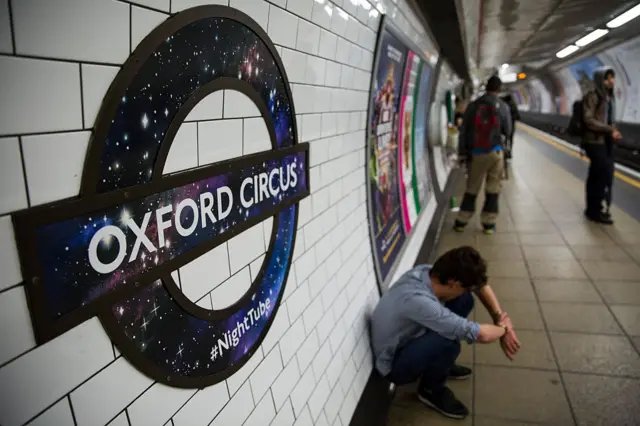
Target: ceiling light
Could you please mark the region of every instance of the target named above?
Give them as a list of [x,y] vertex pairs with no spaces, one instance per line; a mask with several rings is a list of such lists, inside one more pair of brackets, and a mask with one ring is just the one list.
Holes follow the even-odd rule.
[[574,43],[579,47],[583,47],[602,37],[607,34],[610,30],[602,29],[597,29],[583,37]]
[[607,28],[616,28],[621,26],[632,20],[640,15],[640,3],[634,7],[623,13],[606,24]]
[[502,69],[505,69],[509,67],[509,64],[505,63],[503,64],[502,65]]
[[574,45],[570,45],[555,54],[559,58],[564,58],[574,53],[580,48]]

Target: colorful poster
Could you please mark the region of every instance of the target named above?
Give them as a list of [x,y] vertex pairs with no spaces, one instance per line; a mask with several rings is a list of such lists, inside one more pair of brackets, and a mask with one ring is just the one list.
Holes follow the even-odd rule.
[[369,217],[377,269],[381,284],[385,281],[405,241],[405,234],[403,229],[398,177],[398,137],[400,92],[407,49],[402,43],[387,30],[383,30],[378,51],[378,63],[373,75],[374,79],[371,93],[369,113],[368,145],[369,167]]
[[409,51],[407,57],[400,110],[400,118],[399,133],[400,149],[398,149],[398,164],[400,191],[400,197],[402,209],[402,216],[405,234],[408,235],[417,219],[418,211],[415,200],[413,184],[414,178],[414,157],[415,153],[412,148],[412,144],[414,123],[414,95],[419,67],[421,62],[420,58],[413,52]]
[[419,76],[418,80],[419,82],[415,89],[415,97],[416,97],[413,122],[414,122],[413,137],[413,167],[414,171],[412,184],[414,197],[418,215],[426,204],[429,197],[433,190],[431,177],[429,171],[429,149],[427,144],[428,126],[428,109],[431,101],[430,96],[432,68],[426,62],[421,62],[418,72]]

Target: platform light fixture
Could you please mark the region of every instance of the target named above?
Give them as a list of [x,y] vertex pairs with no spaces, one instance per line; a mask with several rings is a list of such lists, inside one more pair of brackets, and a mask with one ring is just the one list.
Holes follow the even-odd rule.
[[503,63],[502,65],[502,69],[507,69],[509,66],[509,64],[507,63]]
[[522,72],[517,75],[517,76],[518,79],[523,80],[521,79],[526,79],[527,76],[526,73],[522,73]]
[[579,47],[574,45],[569,45],[571,46],[568,46],[556,53],[556,57],[560,58],[561,59],[566,57],[574,53],[578,50],[579,50]]
[[609,28],[617,28],[640,16],[640,3],[634,7],[628,10],[607,23],[606,26]]
[[500,77],[503,83],[512,83],[516,82],[518,78],[516,73],[509,73],[505,74]]
[[583,47],[599,39],[605,35],[610,31],[606,29],[596,29],[587,35],[576,41],[575,44],[579,47]]

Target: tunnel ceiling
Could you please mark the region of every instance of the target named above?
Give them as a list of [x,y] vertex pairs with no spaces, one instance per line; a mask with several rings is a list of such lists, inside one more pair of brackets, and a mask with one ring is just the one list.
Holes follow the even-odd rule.
[[637,3],[637,1],[621,0],[476,0],[479,8],[479,23],[467,19],[468,14],[464,14],[468,47],[470,34],[476,29],[478,36],[476,58],[479,68],[488,69],[498,67],[503,63],[523,64],[535,67],[543,66],[555,58],[555,53],[597,27],[601,27],[613,17]]

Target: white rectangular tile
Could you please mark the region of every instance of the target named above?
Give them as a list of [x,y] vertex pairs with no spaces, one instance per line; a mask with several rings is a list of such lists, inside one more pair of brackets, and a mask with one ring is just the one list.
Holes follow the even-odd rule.
[[132,425],[141,426],[154,426],[166,423],[173,415],[181,407],[198,391],[194,389],[183,389],[167,386],[161,383],[155,383],[152,387],[145,392],[127,408],[128,414]]
[[336,54],[336,61],[344,64],[349,62],[349,56],[351,49],[351,43],[347,40],[338,36]]
[[336,7],[333,12],[332,16],[331,29],[332,32],[342,37],[345,37],[349,18],[349,16],[342,8]]
[[[2,179],[0,179],[0,214],[4,214],[13,211],[25,208],[27,207],[27,198],[22,165],[22,159],[20,151],[20,144],[18,138],[0,138],[0,170],[2,170]],[[16,278],[15,270],[13,270],[13,274],[8,277],[3,277],[0,281],[0,289],[18,283],[16,282],[11,283]],[[6,256],[8,262],[13,262],[13,250],[9,249],[14,245],[3,248],[2,257],[2,264]],[[7,250],[6,255],[3,250]]]
[[198,134],[197,123],[183,123],[176,134],[169,150],[163,170],[163,174],[167,174],[187,170],[198,166]]
[[323,57],[327,59],[334,60],[336,55],[338,37],[334,34],[329,31],[322,29],[321,31],[319,45],[318,54]]
[[[0,218],[0,239],[3,243],[0,247],[0,270],[2,274],[0,278],[0,290],[13,286],[21,282],[22,278],[17,250],[11,217],[7,215]],[[0,168],[0,170],[6,171],[6,168]],[[5,158],[0,155],[0,159]],[[0,144],[3,142],[0,138]]]
[[325,404],[330,394],[330,388],[324,375],[319,381],[315,389],[311,395],[309,399],[308,404],[311,415],[314,420],[317,420],[320,415],[321,411]]
[[259,152],[266,151],[271,149],[271,142],[269,133],[264,120],[261,118],[249,118],[243,120],[244,129],[243,140],[243,155],[247,155]]
[[286,70],[290,83],[304,83],[306,79],[307,60],[308,56],[303,53],[291,49],[283,48],[282,60]]
[[289,362],[295,354],[306,337],[302,318],[291,325],[290,329],[283,335],[279,343],[282,360],[286,365]]
[[8,0],[0,0],[0,53],[13,53],[12,39],[12,35],[10,25],[10,20],[8,6]]
[[0,116],[0,133],[5,134],[33,133],[51,131],[75,130],[82,128],[82,117],[80,87],[80,69],[78,64],[32,59],[9,57],[0,57],[0,107],[3,112]]
[[208,425],[211,421],[229,401],[229,396],[226,385],[223,381],[212,386],[210,386],[198,391],[180,410],[173,418],[173,422],[174,426],[203,426]]
[[324,407],[324,412],[328,420],[331,424],[335,420],[340,408],[341,404],[344,399],[344,394],[339,386],[335,386],[331,392],[328,398]]
[[312,15],[312,21],[316,24],[328,30],[332,29],[331,28],[331,18],[334,12],[334,6],[329,2],[319,2],[315,1],[313,6]]
[[273,401],[270,394],[266,394],[262,399],[257,405],[253,411],[247,419],[243,424],[243,426],[258,426],[269,425],[274,418],[276,414]]
[[247,95],[235,90],[224,90],[224,101],[223,116],[224,118],[255,117],[259,117],[260,113],[257,107],[251,99]]
[[318,336],[319,341],[321,344],[326,341],[332,329],[333,329],[334,321],[333,311],[330,309],[328,309],[322,318],[318,323],[316,329]]
[[303,374],[290,395],[292,405],[296,418],[302,413],[310,396],[315,388],[316,383],[312,368],[308,368]]
[[275,417],[272,422],[270,426],[292,426],[295,421],[295,418],[291,404],[287,401],[280,410]]
[[227,379],[227,384],[230,395],[233,396],[247,380],[253,372],[263,359],[262,347],[259,347],[257,351],[251,357],[239,370]]
[[155,28],[168,18],[170,16],[164,13],[153,11],[143,8],[133,6],[131,12],[131,33],[132,41],[131,39],[132,52],[136,48],[139,43]]
[[314,250],[309,250],[301,256],[295,263],[296,267],[296,277],[299,282],[304,281],[315,268],[315,254]]
[[108,89],[119,70],[118,67],[87,64],[82,64],[82,88],[83,104],[84,124],[85,128],[90,128],[94,127],[96,119],[104,98]]
[[199,101],[189,113],[185,119],[185,121],[213,120],[222,118],[224,92],[223,90],[219,90],[208,95]]
[[58,402],[50,408],[48,409],[27,425],[29,426],[70,426],[75,425],[70,407],[68,398],[64,397]]
[[297,35],[298,23],[299,18],[292,14],[278,7],[270,6],[269,9],[269,16],[268,33],[274,44],[280,45],[285,47],[295,48]]
[[233,120],[225,120],[205,122],[198,123],[199,159],[200,165],[204,165],[223,161],[229,159],[242,156],[242,148],[243,144],[242,140],[243,120],[239,119]]
[[[62,133],[23,137],[23,152],[31,204],[36,205],[75,196],[79,193],[83,168],[91,132],[75,132],[73,133]],[[59,156],[60,152],[65,152],[65,156]],[[58,158],[58,161],[51,161],[52,158]]]
[[304,310],[311,300],[309,292],[308,284],[306,282],[302,284],[291,294],[286,303],[288,313],[291,321],[295,321],[298,317]]
[[266,1],[262,0],[230,0],[230,6],[243,12],[250,16],[253,19],[264,29],[266,29],[268,25],[269,11],[269,5]]
[[228,241],[231,274],[234,274],[254,260],[266,251],[264,240],[263,228],[261,224],[257,224],[237,235]]
[[170,10],[170,0],[128,0],[132,3],[163,11],[168,13]]
[[107,426],[130,426],[129,423],[126,412],[123,412],[120,414],[107,424]]
[[251,387],[254,400],[260,400],[283,369],[282,361],[279,348],[277,346],[268,354],[267,354],[250,378]]
[[[193,301],[197,300],[224,281],[230,276],[227,246],[225,243],[211,250],[187,264],[180,269],[180,273],[182,290],[186,297]],[[215,270],[217,274],[211,274],[211,270]]]
[[172,0],[171,5],[171,12],[174,13],[193,7],[202,6],[213,4],[222,5],[226,6],[229,5],[229,0]]
[[270,352],[273,347],[277,344],[280,338],[288,329],[290,325],[286,309],[279,309],[276,313],[275,318],[272,323],[270,328],[262,343],[262,347],[265,352]]
[[248,291],[251,286],[251,279],[248,265],[214,289],[211,293],[211,299],[213,303],[213,308],[219,310],[226,308],[232,305],[236,302]]
[[8,426],[22,424],[70,391],[114,359],[110,341],[97,318],[93,318],[8,364],[0,369],[0,424]]
[[307,142],[316,139],[320,137],[322,128],[321,121],[321,114],[308,114],[304,116],[302,134],[302,141]]
[[326,75],[326,60],[318,57],[309,56],[307,62],[306,82],[309,84],[318,85],[318,86],[324,84]]
[[[249,383],[245,383],[237,393],[233,396],[229,402],[215,418],[210,424],[210,426],[241,426],[247,418],[254,407],[254,399],[253,401]],[[192,426],[192,424],[185,424],[184,426]],[[182,426],[177,424],[174,426]]]
[[[296,359],[294,357],[280,374],[271,387],[271,392],[275,405],[276,410],[280,410],[283,405],[288,400],[289,396],[300,379],[300,373]],[[269,397],[268,393],[265,397]]]
[[[76,419],[79,424],[90,426],[100,426],[105,424],[148,387],[152,384],[153,380],[144,375],[131,365],[125,358],[121,357],[70,394],[71,401]],[[95,401],[100,401],[100,404],[95,404]]]
[[[36,345],[35,338],[33,334],[29,312],[24,288],[21,286],[0,294],[0,339],[3,343],[0,349],[0,365],[30,349]],[[1,218],[1,222],[5,222],[5,218]],[[0,236],[2,235],[2,231],[0,231]]]
[[347,23],[347,27],[345,37],[349,40],[354,43],[358,43],[360,33],[361,29],[361,25],[363,27],[357,20],[350,16],[350,17]]
[[[319,347],[319,344],[316,332],[314,329],[300,347],[296,355],[298,361],[298,365],[301,371],[305,371],[310,364],[315,356]],[[306,322],[305,320],[305,325],[307,328],[311,328]],[[321,302],[318,300],[313,303]]]
[[320,34],[321,28],[313,23],[301,19],[298,21],[297,36],[297,41],[296,46],[297,50],[314,55],[318,55],[318,50],[320,39]]
[[299,16],[308,20],[311,20],[314,0],[287,0],[287,10]]
[[343,424],[349,424],[352,418],[359,400],[359,394],[357,398],[350,390],[345,396],[342,402],[339,413],[339,418]]
[[314,358],[312,362],[312,366],[314,373],[315,377],[321,377],[324,373],[328,365],[332,358],[332,354],[331,347],[329,341],[325,341],[327,342],[322,343]]
[[129,55],[129,4],[113,1],[59,0],[53,2],[44,0],[22,0],[12,3],[13,20],[17,53],[22,54],[55,58],[94,61],[95,62],[123,63]]

